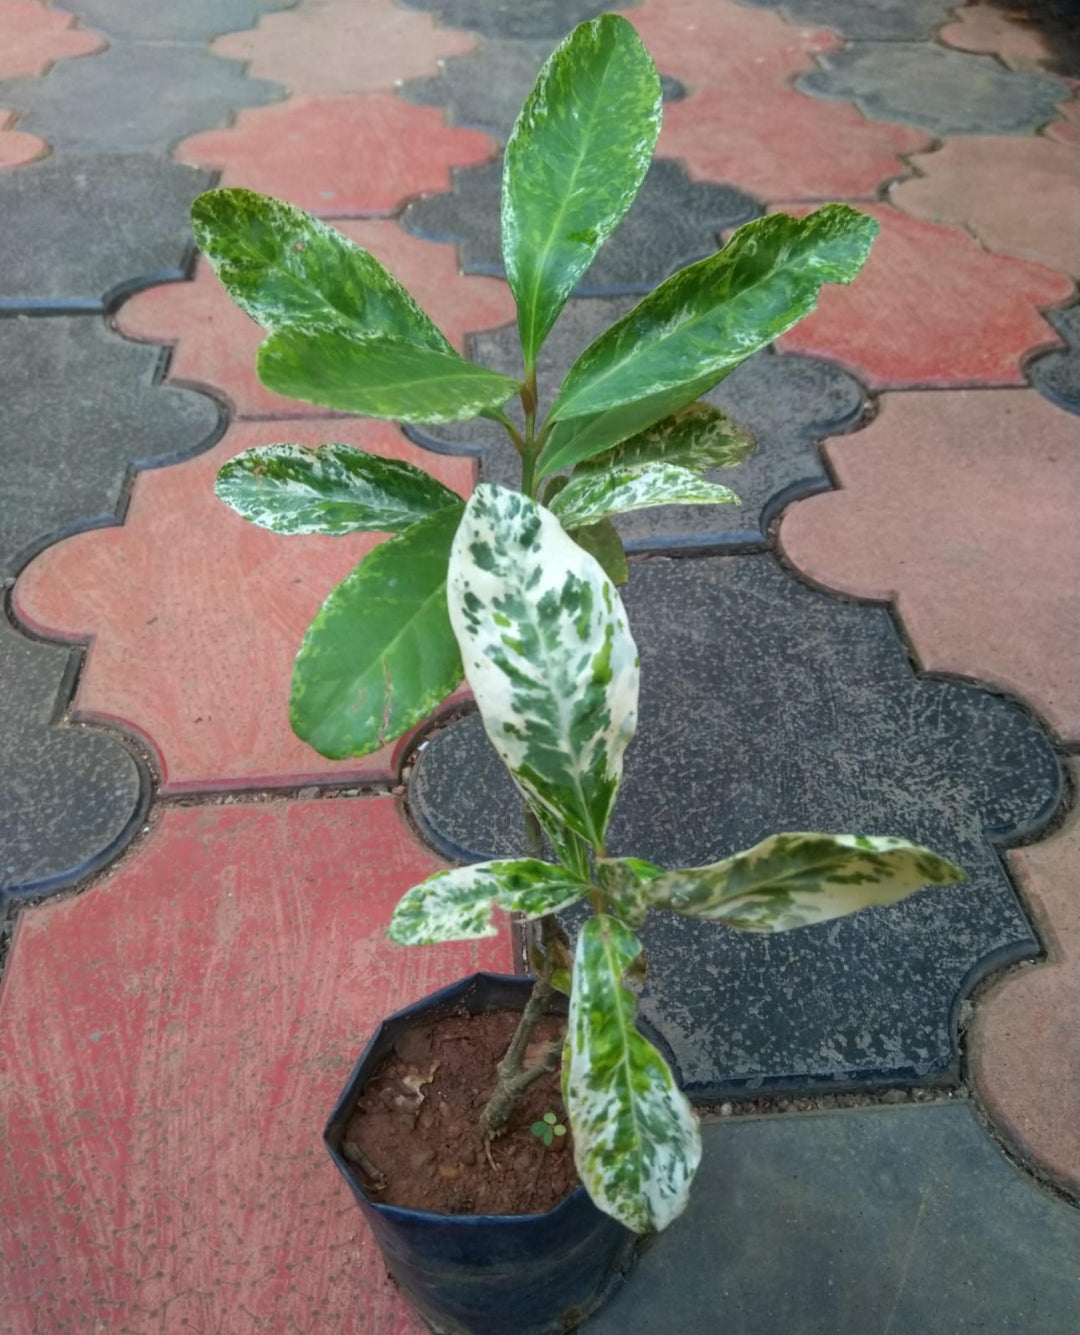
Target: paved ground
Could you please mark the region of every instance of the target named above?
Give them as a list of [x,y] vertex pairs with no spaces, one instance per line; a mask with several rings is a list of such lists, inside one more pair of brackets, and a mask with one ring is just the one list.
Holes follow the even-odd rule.
[[[568,307],[545,354],[552,374],[640,294],[752,216],[842,198],[874,212],[883,229],[864,275],[712,396],[759,435],[760,454],[729,478],[745,508],[654,512],[625,525],[635,563],[627,597],[645,663],[646,698],[616,833],[629,851],[686,862],[716,857],[777,827],[829,826],[908,834],[955,854],[973,874],[968,886],[768,944],[667,923],[649,927],[654,981],[643,1002],[691,1091],[723,1104],[693,1206],[590,1330],[1071,1333],[1080,1300],[1080,821],[1071,807],[1080,776],[1080,248],[1080,21],[1070,0],[957,6],[937,0],[644,0],[627,10],[666,76],[662,153],[632,213]],[[359,762],[326,763],[292,738],[283,709],[292,653],[325,593],[371,545],[370,539],[279,539],[249,527],[212,499],[219,461],[256,442],[340,440],[423,463],[456,489],[509,476],[505,452],[480,428],[416,431],[330,415],[265,391],[251,371],[258,336],[192,255],[188,203],[214,179],[277,193],[329,219],[387,262],[455,341],[494,367],[513,355],[494,219],[501,147],[536,69],[560,35],[604,6],[580,0],[188,0],[187,4],[0,0],[0,578],[0,953],[11,943],[0,991],[0,1327],[6,1335],[70,1332],[408,1335],[421,1329],[394,1292],[317,1135],[338,1086],[377,1016],[477,967],[512,969],[510,942],[401,953],[381,933],[397,895],[445,856],[480,856],[512,842],[513,808],[472,721],[453,724],[405,775],[406,742]]]

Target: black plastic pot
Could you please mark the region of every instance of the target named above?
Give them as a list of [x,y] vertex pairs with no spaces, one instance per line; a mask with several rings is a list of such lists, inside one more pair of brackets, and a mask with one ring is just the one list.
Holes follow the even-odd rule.
[[463,1008],[471,1014],[524,1007],[532,984],[527,978],[479,973],[441,990],[384,1020],[361,1056],[327,1124],[324,1137],[329,1153],[352,1189],[397,1284],[437,1335],[561,1335],[574,1329],[615,1291],[632,1259],[637,1237],[595,1207],[581,1186],[547,1214],[508,1216],[452,1216],[383,1205],[369,1197],[341,1150],[346,1128],[363,1088],[404,1029],[418,1019]]

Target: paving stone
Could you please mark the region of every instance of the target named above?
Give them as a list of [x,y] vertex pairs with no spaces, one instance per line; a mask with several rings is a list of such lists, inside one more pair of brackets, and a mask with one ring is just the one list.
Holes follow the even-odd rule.
[[202,395],[153,384],[158,350],[125,343],[94,318],[0,319],[0,400],[4,405],[4,431],[0,443],[6,504],[0,509],[0,574],[14,573],[28,557],[58,536],[89,526],[113,522],[129,470],[134,466],[151,467],[183,458],[205,447],[218,434],[218,407]]
[[938,38],[947,45],[966,51],[997,56],[1003,63],[1014,69],[1040,71],[1054,57],[1051,49],[1038,25],[1032,21],[1030,13],[1017,9],[1004,9],[993,3],[970,3],[955,10],[955,20],[941,29]]
[[44,74],[55,62],[104,50],[106,43],[99,34],[81,29],[71,14],[48,8],[36,0],[0,0],[0,80],[24,79]]
[[704,1126],[705,1155],[686,1213],[642,1257],[613,1301],[582,1328],[585,1335],[611,1335],[631,1329],[637,1335],[710,1335],[720,1329],[763,1335],[786,1329],[805,1335],[865,1335],[867,1331],[952,1335],[975,1330],[990,1335],[1072,1335],[1080,1295],[1075,1258],[1080,1245],[1080,1213],[1042,1191],[1005,1159],[984,1134],[967,1104],[959,1103],[888,1109],[871,1108],[805,1116],[739,1117]]
[[771,202],[813,200],[875,200],[883,182],[909,171],[901,156],[931,147],[927,135],[909,126],[880,124],[867,120],[855,106],[808,99],[791,88],[766,88],[754,92],[750,102],[741,88],[724,86],[704,90],[673,106],[666,116],[659,147],[661,152],[684,161],[692,178],[727,181]]
[[[970,1031],[968,1051],[975,1085],[999,1132],[1035,1169],[1075,1193],[1080,1193],[1080,1083],[1074,1076],[1080,1069],[1080,897],[1076,893],[1076,869],[1080,862],[1080,814],[1075,809],[1062,829],[1042,844],[1010,851],[1009,860],[1047,944],[1047,960],[1032,968],[1003,975],[989,992],[981,997]],[[1080,761],[1070,763],[1074,792],[1080,787]]]
[[1046,347],[1055,338],[1040,309],[1070,300],[1074,284],[1062,273],[1011,256],[988,254],[965,229],[914,219],[888,206],[859,206],[883,224],[865,268],[850,287],[829,286],[822,291],[817,310],[777,342],[781,349],[838,361],[875,388],[1023,385],[1021,362],[1034,349]]
[[[596,17],[608,10],[610,6],[599,0],[530,0],[526,6],[518,0],[401,0],[407,8],[438,14],[443,26],[477,31],[485,36],[519,39],[549,38],[555,44],[568,34],[577,24]],[[633,9],[632,0],[620,8]]]
[[933,37],[938,28],[947,22],[956,6],[955,0],[873,0],[869,3],[865,0],[740,0],[745,4],[761,7],[779,7],[793,22],[812,22],[832,28],[847,40],[918,41]]
[[74,666],[70,649],[29,640],[4,620],[0,622],[0,902],[27,894],[41,894],[68,884],[107,862],[130,839],[144,815],[150,787],[138,764],[118,739],[93,731],[53,724],[66,703]]
[[1052,351],[1033,360],[1028,367],[1028,377],[1035,388],[1060,407],[1072,413],[1080,413],[1080,306],[1075,306],[1063,311],[1047,313],[1047,318],[1066,342],[1066,349],[1059,351]]
[[80,896],[21,914],[4,984],[0,1087],[4,1121],[5,1208],[0,1224],[0,1269],[6,1332],[27,1335],[35,1329],[67,1335],[90,1328],[155,1332],[220,1329],[225,1301],[231,1329],[419,1334],[425,1329],[394,1289],[353,1200],[321,1144],[321,1128],[360,1050],[382,1016],[480,968],[508,972],[510,953],[505,938],[409,951],[387,943],[383,932],[397,898],[439,865],[411,836],[393,799],[379,798],[166,809],[144,847],[103,884]]
[[[200,260],[192,282],[167,284],[140,292],[119,308],[116,325],[126,337],[174,345],[168,373],[171,380],[210,386],[227,399],[235,416],[328,416],[325,408],[277,395],[261,386],[255,371],[256,353],[265,333],[235,306],[206,264]],[[490,327],[514,319],[514,305],[506,284],[492,278],[459,275],[454,248],[412,238],[392,220],[340,221],[339,229],[376,255],[400,280],[458,348],[463,348],[466,330]]]
[[284,84],[291,92],[330,95],[393,89],[397,82],[435,72],[441,59],[464,54],[476,47],[476,37],[436,25],[431,18],[398,7],[392,0],[369,0],[359,9],[349,0],[333,0],[329,3],[303,5],[263,17],[253,30],[229,32],[213,43],[212,52],[222,57],[247,61],[250,75]]
[[[667,506],[623,516],[616,522],[629,550],[761,544],[772,516],[792,497],[826,489],[830,485],[817,453],[815,439],[856,425],[864,412],[864,397],[858,384],[838,368],[799,357],[777,357],[767,353],[752,358],[706,397],[755,433],[759,448],[751,460],[737,468],[715,471],[708,476],[731,487],[743,500],[743,506]],[[542,408],[545,412],[555,389],[580,351],[632,305],[629,298],[572,299],[547,342],[538,363]],[[492,422],[476,422],[405,429],[417,442],[440,452],[479,454],[481,474],[487,480],[515,487],[520,486],[520,461],[502,429]],[[519,371],[520,355],[516,325],[472,337],[467,341],[470,357],[507,374]]]
[[49,146],[38,137],[13,128],[18,120],[18,113],[0,107],[0,169],[24,165],[49,152]]
[[1061,104],[1058,109],[1062,118],[1048,127],[1044,132],[1046,136],[1059,142],[1076,146],[1080,146],[1080,101],[1075,100]]
[[372,93],[338,97],[296,96],[283,105],[239,114],[233,128],[199,134],[181,144],[174,155],[184,163],[223,171],[221,184],[246,187],[283,198],[322,217],[393,214],[411,197],[450,189],[450,168],[472,166],[491,157],[494,146],[489,138],[476,130],[446,127],[438,110],[409,106],[392,94]]
[[1022,390],[908,393],[883,396],[878,417],[854,439],[828,442],[825,455],[840,489],[791,507],[785,514],[780,531],[784,554],[812,581],[862,599],[893,600],[920,662],[927,670],[991,683],[1016,693],[1038,709],[1067,745],[1080,745],[1080,671],[1075,652],[1080,603],[1076,574],[1080,569],[1080,434],[1075,421],[1026,388]]
[[0,310],[56,306],[98,310],[109,296],[125,286],[182,277],[191,243],[188,215],[192,199],[212,184],[211,175],[149,155],[94,155],[92,159],[79,156],[51,156],[0,176],[0,213],[5,221],[0,233]]
[[264,13],[291,7],[297,0],[184,0],[184,4],[170,5],[150,4],[133,7],[128,0],[68,0],[69,5],[86,22],[94,25],[112,37],[160,42],[203,42],[218,34],[251,27]]
[[[975,136],[948,141],[936,152],[917,156],[911,163],[921,175],[893,187],[889,197],[896,206],[917,217],[933,221],[963,224],[990,250],[1021,256],[1075,275],[1080,274],[1080,230],[1073,224],[1080,215],[1080,149],[1044,138],[1019,139],[996,136]],[[1032,200],[1039,200],[1038,210],[1031,207]]]
[[914,123],[935,135],[1030,133],[1056,118],[1055,104],[1070,96],[1068,84],[1050,75],[1003,69],[994,59],[924,43],[855,43],[840,52],[820,56],[821,70],[800,77],[796,85],[804,92],[827,98],[850,99],[871,119]]
[[[635,563],[624,595],[642,660],[641,717],[607,844],[612,853],[642,856],[668,866],[706,864],[779,830],[830,829],[912,837],[959,861],[971,879],[964,885],[923,893],[898,906],[775,937],[736,933],[673,915],[652,915],[643,930],[650,970],[642,1011],[669,1046],[683,1081],[696,1096],[718,1097],[729,1091],[942,1081],[957,1077],[953,1016],[959,1001],[988,971],[1037,952],[1037,943],[990,839],[1028,833],[1054,811],[1061,790],[1058,763],[1048,740],[1019,706],[985,691],[954,682],[914,677],[887,611],[826,598],[785,574],[769,554]],[[440,851],[474,861],[520,848],[521,816],[511,784],[473,715],[431,738],[409,781],[412,813]]]
[[[576,290],[579,296],[647,291],[682,266],[716,251],[719,234],[759,214],[760,206],[749,196],[727,186],[691,183],[679,163],[662,158],[654,161],[633,205]],[[499,227],[502,160],[464,171],[454,170],[452,192],[419,200],[409,205],[402,218],[403,226],[417,235],[434,240],[458,242],[462,269],[468,273],[504,274]]]
[[[42,136],[57,150],[89,154],[143,153],[165,155],[179,138],[228,121],[236,109],[276,101],[284,95],[280,86],[249,78],[239,63],[217,59],[202,47],[167,43],[116,43],[94,59],[66,62],[53,69],[48,78],[15,85],[0,85],[0,101],[19,107],[24,129]],[[85,170],[96,170],[94,164],[86,164]]]
[[19,616],[35,630],[60,637],[93,639],[74,704],[76,717],[114,721],[140,736],[155,755],[166,793],[294,785],[340,779],[390,780],[396,774],[407,740],[353,761],[326,761],[291,732],[287,711],[293,659],[308,625],[329,592],[378,541],[374,535],[284,537],[246,523],[213,496],[214,476],[223,462],[246,448],[281,440],[311,445],[336,440],[417,463],[460,491],[469,491],[472,463],[429,455],[411,447],[390,424],[337,419],[235,424],[213,450],[180,466],[141,474],[135,481],[125,525],[78,535],[45,551],[24,573],[13,594]]

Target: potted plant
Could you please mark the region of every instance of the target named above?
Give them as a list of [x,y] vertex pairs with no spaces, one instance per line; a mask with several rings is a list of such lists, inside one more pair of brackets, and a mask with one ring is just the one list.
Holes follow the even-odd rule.
[[[327,598],[297,655],[289,715],[296,732],[327,757],[362,756],[416,726],[467,677],[489,738],[511,773],[528,811],[526,856],[441,871],[407,892],[392,917],[390,937],[408,946],[493,935],[492,906],[527,919],[535,983],[478,976],[385,1024],[362,1059],[327,1128],[331,1151],[369,1214],[392,1271],[436,1331],[544,1332],[570,1329],[600,1298],[635,1236],[664,1228],[682,1209],[701,1153],[697,1120],[659,1050],[636,1027],[633,982],[643,967],[636,930],[650,910],[674,911],[740,931],[786,931],[963,878],[959,869],[928,850],[895,838],[786,832],[707,867],[674,870],[606,854],[605,835],[637,713],[638,655],[616,587],[628,574],[613,515],[659,503],[734,503],[734,495],[701,474],[745,459],[753,442],[700,395],[812,310],[824,282],[850,283],[865,261],[878,224],[844,205],[827,205],[801,219],[776,214],[744,225],[719,252],[671,276],[580,354],[541,421],[536,358],[563,305],[634,198],[652,158],[661,119],[660,79],[627,20],[609,14],[577,27],[546,62],[506,145],[502,207],[503,252],[523,349],[520,380],[497,374],[460,356],[390,274],[342,234],[287,204],[240,190],[213,190],[195,202],[196,239],[235,301],[267,330],[258,369],[268,388],[339,410],[415,423],[487,417],[502,423],[521,458],[521,491],[481,484],[467,503],[417,468],[330,443],[315,450],[280,443],[247,451],[222,467],[216,490],[243,517],[280,533],[391,532]],[[477,1173],[497,1171],[492,1148],[516,1105],[539,1080],[561,1066],[562,1108],[539,1117],[538,1152],[565,1109],[581,1189],[548,1212],[500,1219],[481,1214],[453,1218],[379,1202],[382,1168],[346,1137],[357,1103],[410,1022],[459,1009],[481,1014],[497,1006],[521,1011],[515,1032],[479,1103]],[[555,915],[582,900],[594,910],[571,943]],[[532,1041],[560,997],[566,1036]],[[426,1073],[411,1087],[420,1107]]]

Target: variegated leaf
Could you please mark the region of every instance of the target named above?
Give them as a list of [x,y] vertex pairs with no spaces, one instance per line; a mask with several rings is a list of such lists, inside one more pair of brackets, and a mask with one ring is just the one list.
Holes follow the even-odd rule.
[[636,726],[639,677],[638,656],[618,593],[597,562],[568,537],[553,515],[520,493],[484,483],[474,491],[452,547],[448,579],[450,617],[487,734],[515,780],[532,803],[600,849],[622,771],[623,754]]
[[437,873],[407,891],[393,912],[388,936],[401,945],[419,945],[495,936],[497,932],[491,911],[495,904],[506,912],[517,911],[532,919],[561,910],[587,895],[591,888],[560,867],[535,859],[485,862]]
[[664,874],[663,868],[641,859],[631,858],[596,859],[596,873],[608,911],[630,927],[638,927],[645,921],[650,905],[646,890],[647,883]]
[[750,433],[738,425],[712,404],[697,401],[642,431],[615,447],[578,465],[579,471],[638,466],[655,462],[673,464],[698,472],[738,465],[746,461],[755,450],[755,441]]
[[966,879],[963,870],[924,847],[897,838],[793,832],[774,835],[747,851],[705,867],[668,872],[646,884],[645,893],[652,905],[748,931],[779,932],[827,921],[873,905],[892,904],[927,886],[952,884]]
[[686,468],[663,461],[638,467],[620,467],[602,471],[590,471],[571,476],[568,485],[553,498],[550,508],[567,529],[574,529],[618,514],[665,504],[738,504],[740,499],[729,488],[708,482]]
[[577,941],[563,1071],[563,1096],[573,1132],[576,1169],[596,1206],[639,1234],[665,1228],[683,1210],[701,1155],[700,1130],[695,1116],[661,1054],[635,1028],[636,997],[622,981],[641,953],[641,942],[617,919],[604,915],[587,920]]
[[312,449],[297,444],[283,443],[252,448],[232,458],[219,470],[215,487],[216,495],[249,522],[278,533],[340,535],[362,531],[400,532],[437,511],[463,504],[460,497],[428,474],[406,462],[370,454],[349,445],[331,443]]

